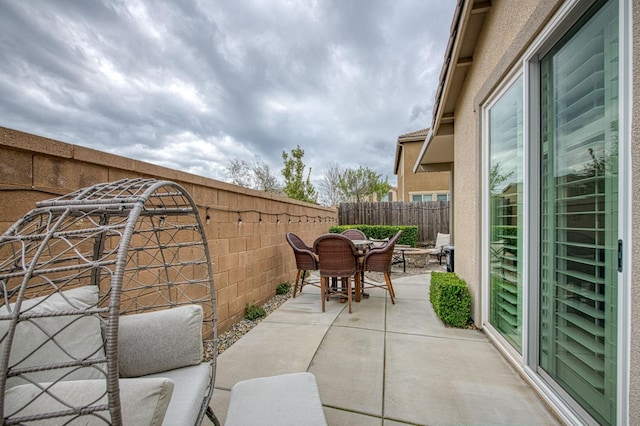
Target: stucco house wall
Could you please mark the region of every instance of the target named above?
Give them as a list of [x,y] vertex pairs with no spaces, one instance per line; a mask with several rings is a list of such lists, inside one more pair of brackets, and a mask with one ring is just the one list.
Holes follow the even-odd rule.
[[414,174],[412,170],[415,163],[420,153],[422,145],[424,141],[424,135],[421,137],[404,137],[412,134],[399,136],[396,151],[397,158],[394,172],[397,176],[398,192],[398,201],[411,202],[413,193],[424,193],[441,194],[450,192],[450,171],[444,171],[433,172]]
[[[455,205],[453,210],[454,220],[453,238],[456,258],[467,259],[480,259],[481,229],[481,188],[478,184],[481,180],[481,112],[479,106],[485,99],[477,96],[484,91],[484,97],[488,95],[487,86],[497,85],[500,77],[507,71],[507,66],[511,65],[519,52],[511,45],[523,27],[530,25],[528,22],[542,1],[518,1],[516,6],[511,2],[493,2],[484,24],[482,32],[473,55],[473,64],[468,74],[455,108],[454,136],[454,166],[455,180],[453,190],[453,198]],[[481,323],[479,316],[481,300],[480,296],[481,266],[479,261],[456,262],[456,273],[468,283],[473,295],[472,315],[477,323]],[[545,0],[546,5],[553,2]]]

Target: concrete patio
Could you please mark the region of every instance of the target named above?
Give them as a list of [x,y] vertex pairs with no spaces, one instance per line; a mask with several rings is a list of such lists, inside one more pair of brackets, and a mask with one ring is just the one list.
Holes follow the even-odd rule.
[[326,312],[321,313],[319,289],[307,285],[302,294],[289,300],[219,356],[212,407],[223,425],[231,387],[240,380],[286,373],[309,371],[316,376],[326,418],[330,425],[440,425],[463,424],[544,425],[559,424],[532,390],[509,365],[481,331],[449,328],[436,317],[429,301],[430,274],[402,276],[393,273],[392,277],[397,298],[393,306],[384,290],[369,290],[370,297],[354,304],[352,314],[348,314],[347,305],[332,298],[327,304]]

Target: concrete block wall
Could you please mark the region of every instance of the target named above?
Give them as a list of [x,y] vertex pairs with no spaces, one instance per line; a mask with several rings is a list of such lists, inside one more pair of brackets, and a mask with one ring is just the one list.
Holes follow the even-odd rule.
[[246,304],[262,304],[275,294],[276,285],[284,281],[293,283],[296,273],[295,259],[284,235],[293,231],[309,244],[318,236],[328,231],[330,226],[337,224],[337,210],[302,202],[285,197],[244,188],[207,178],[139,161],[6,128],[0,127],[0,232],[4,232],[18,219],[35,207],[35,202],[65,194],[89,185],[127,178],[148,177],[177,182],[189,192],[198,206],[203,220],[213,264],[218,312],[218,331],[223,332],[236,322],[243,318]]

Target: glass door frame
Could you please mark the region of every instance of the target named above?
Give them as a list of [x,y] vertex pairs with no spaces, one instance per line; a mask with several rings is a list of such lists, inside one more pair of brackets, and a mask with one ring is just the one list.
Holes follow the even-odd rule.
[[[560,7],[491,96],[481,106],[481,147],[482,169],[481,208],[482,214],[481,227],[482,249],[481,264],[481,308],[480,321],[485,331],[505,357],[523,374],[544,400],[556,409],[563,419],[570,423],[580,423],[591,417],[563,391],[551,386],[538,371],[539,359],[538,336],[539,332],[540,276],[539,251],[540,171],[540,68],[539,59],[551,49],[574,23],[594,4],[597,0],[569,0]],[[489,322],[490,316],[490,267],[489,262],[490,222],[489,159],[489,109],[521,75],[524,89],[523,124],[524,128],[523,141],[524,162],[523,203],[524,226],[523,235],[523,296],[522,353],[517,353]],[[631,227],[632,212],[631,199],[631,164],[632,58],[632,0],[619,0],[619,146],[618,179],[619,195],[618,238],[623,241],[622,271],[618,272],[617,353],[617,420],[623,423],[629,419],[629,378],[631,338],[631,240],[632,236]]]

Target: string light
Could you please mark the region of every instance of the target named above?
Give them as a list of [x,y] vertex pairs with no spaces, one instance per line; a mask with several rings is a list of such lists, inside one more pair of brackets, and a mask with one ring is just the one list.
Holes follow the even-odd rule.
[[[279,224],[285,220],[280,218],[280,216],[286,216],[287,220],[287,223],[293,223],[297,217],[299,223],[303,223],[302,217],[306,219],[304,222],[309,223],[313,217],[313,223],[322,223],[324,218],[325,223],[334,222],[338,219],[328,215],[326,216],[312,216],[305,214],[293,214],[285,212],[272,213],[270,212],[264,212],[257,210],[246,210],[236,210],[238,225],[243,223],[242,213],[258,213],[258,219],[255,223],[260,224],[264,222],[268,222],[268,217],[271,216],[275,216],[275,220],[274,223]],[[227,208],[219,208],[207,205],[200,205],[200,207],[205,209],[205,216],[206,224],[210,224],[212,211],[232,212],[234,211]],[[263,214],[268,216],[267,217],[263,219]]]

